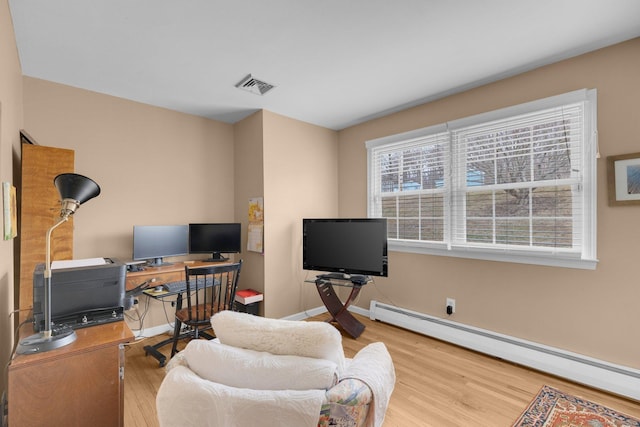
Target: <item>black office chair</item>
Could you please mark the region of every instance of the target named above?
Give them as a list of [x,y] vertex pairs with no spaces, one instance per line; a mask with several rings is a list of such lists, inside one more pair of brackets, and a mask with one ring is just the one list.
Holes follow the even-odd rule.
[[[225,310],[233,310],[234,301],[242,263],[241,259],[238,263],[206,266],[193,268],[185,267],[186,290],[182,297],[181,303],[176,307],[173,341],[171,356],[173,357],[177,351],[177,344],[179,340],[187,338],[197,339],[201,337],[208,339],[214,338],[213,334],[205,332],[211,328],[210,318],[216,313]],[[192,330],[182,333],[182,325],[188,325]]]

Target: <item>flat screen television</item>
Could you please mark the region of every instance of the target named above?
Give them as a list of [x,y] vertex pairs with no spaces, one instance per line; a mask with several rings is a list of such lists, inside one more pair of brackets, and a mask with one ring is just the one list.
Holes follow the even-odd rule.
[[383,218],[363,218],[333,219],[303,219],[303,269],[328,272],[340,273],[346,278],[352,275],[377,276],[388,276],[387,235],[387,220]]
[[164,262],[163,257],[186,255],[189,253],[188,246],[189,241],[188,234],[188,225],[161,225],[157,226],[133,226],[133,260],[149,260],[149,265],[154,266],[170,265],[172,263]]
[[229,260],[221,254],[237,253],[241,252],[241,223],[191,223],[189,226],[189,253],[211,253],[212,257],[204,261],[215,262],[219,262]]

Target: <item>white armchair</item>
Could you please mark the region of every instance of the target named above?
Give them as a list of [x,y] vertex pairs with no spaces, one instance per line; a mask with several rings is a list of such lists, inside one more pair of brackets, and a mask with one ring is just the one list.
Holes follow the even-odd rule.
[[212,326],[218,339],[211,341],[193,340],[168,363],[166,376],[159,389],[156,402],[160,427],[180,426],[245,427],[264,425],[277,425],[282,427],[327,426],[366,427],[381,425],[395,382],[395,372],[391,358],[383,343],[370,344],[357,353],[353,359],[345,359],[342,345],[342,336],[334,327],[324,322],[310,322],[269,319],[244,313],[225,311],[212,316]]

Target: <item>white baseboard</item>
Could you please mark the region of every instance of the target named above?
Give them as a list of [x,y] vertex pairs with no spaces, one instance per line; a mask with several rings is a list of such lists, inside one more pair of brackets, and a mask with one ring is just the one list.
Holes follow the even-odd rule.
[[[373,320],[378,320],[480,352],[497,357],[590,386],[634,399],[640,401],[640,370],[612,363],[556,348],[439,318],[386,304],[373,300],[370,305],[368,316]],[[366,310],[353,307],[349,310],[365,315]]]
[[[168,332],[173,333],[173,325],[169,324],[164,324],[148,328],[144,328],[141,330],[134,328],[134,324],[136,327],[138,322],[132,321],[128,323],[130,328],[133,332],[136,338],[143,337],[151,337],[163,334]],[[307,318],[322,314],[328,312],[324,306],[314,308],[285,317],[282,319],[291,320],[303,320]],[[363,315],[368,316],[368,313]]]
[[133,333],[136,339],[143,338],[147,338],[167,333],[173,333],[173,325],[165,324],[143,329],[141,330],[133,328],[130,323],[129,326]]
[[310,309],[288,316],[282,318],[288,320],[303,320],[307,318],[322,314],[327,312],[327,309],[324,307],[318,307]]

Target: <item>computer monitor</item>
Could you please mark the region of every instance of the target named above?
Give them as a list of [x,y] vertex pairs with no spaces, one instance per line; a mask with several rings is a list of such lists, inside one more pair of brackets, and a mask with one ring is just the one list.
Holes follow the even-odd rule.
[[162,225],[158,226],[133,226],[133,260],[150,260],[149,265],[154,266],[170,265],[171,263],[164,262],[163,257],[186,255],[189,253],[189,237],[188,233],[189,229],[188,225]]
[[229,260],[221,254],[236,253],[241,253],[241,223],[193,223],[189,225],[189,253],[211,253],[212,257],[206,260],[210,262],[219,262]]

